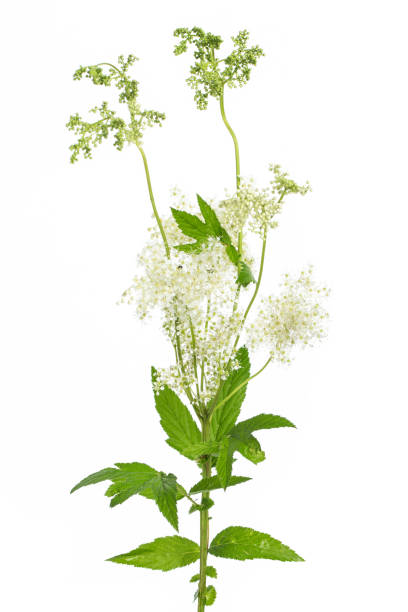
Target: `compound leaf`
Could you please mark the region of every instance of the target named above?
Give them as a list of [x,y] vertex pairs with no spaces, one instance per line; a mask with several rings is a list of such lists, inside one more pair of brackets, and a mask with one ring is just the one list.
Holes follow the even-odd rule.
[[215,556],[235,559],[239,560],[256,559],[269,559],[283,561],[305,561],[287,546],[267,534],[256,531],[250,528],[235,526],[231,526],[217,534],[211,543],[209,552]]
[[178,536],[168,536],[170,537],[157,538],[153,542],[144,544],[129,552],[107,559],[108,561],[157,570],[167,571],[188,565],[199,559],[200,555],[200,550],[199,545],[189,539]]

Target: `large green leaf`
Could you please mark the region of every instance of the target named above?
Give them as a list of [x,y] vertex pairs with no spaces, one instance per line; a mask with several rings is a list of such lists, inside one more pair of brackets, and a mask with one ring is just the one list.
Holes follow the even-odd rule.
[[238,423],[227,433],[239,439],[247,439],[250,434],[254,431],[268,429],[286,427],[295,427],[295,425],[286,418],[276,415],[263,413]]
[[124,502],[132,496],[137,494],[150,484],[153,479],[157,477],[157,471],[144,463],[134,462],[132,463],[119,463],[115,464],[118,468],[111,478],[113,484],[107,489],[105,495],[112,498],[109,506],[113,507]]
[[[214,490],[218,489],[223,488],[223,484],[220,481],[219,477],[217,475],[209,478],[205,478],[200,481],[193,486],[190,490],[190,495]],[[233,486],[247,481],[252,479],[248,477],[236,476],[231,476],[229,481],[228,486]]]
[[172,214],[179,228],[185,236],[201,241],[205,240],[213,234],[212,229],[196,216],[184,211],[171,208]]
[[199,559],[200,555],[200,550],[199,545],[189,539],[178,536],[156,538],[153,542],[141,545],[136,549],[124,554],[118,555],[106,560],[119,563],[158,570],[167,571],[188,565]]
[[200,210],[207,226],[210,229],[212,236],[220,238],[221,242],[226,245],[230,245],[231,241],[230,237],[226,231],[221,225],[219,221],[215,212],[208,203],[203,200],[200,195],[197,194],[197,198]]
[[303,559],[287,546],[267,534],[256,531],[250,528],[236,526],[232,526],[220,532],[213,540],[208,551],[215,556],[235,559],[239,560],[258,559],[269,559],[283,561],[303,561]]
[[[211,418],[210,431],[212,439],[221,440],[231,429],[234,425],[239,415],[241,407],[245,397],[247,385],[243,385],[234,395],[218,408],[216,407]],[[250,374],[250,363],[248,350],[244,345],[236,352],[236,357],[239,364],[239,368],[232,371],[224,382],[216,400],[217,406],[239,386],[249,378]]]
[[[154,394],[156,408],[161,418],[160,422],[164,430],[169,437],[167,443],[183,455],[189,458],[193,458],[187,449],[191,446],[201,442],[201,434],[199,429],[190,412],[174,391],[167,386]],[[152,381],[154,382],[156,378],[156,370],[152,367]]]
[[160,472],[143,463],[134,462],[132,463],[116,463],[116,468],[107,468],[89,476],[76,485],[71,492],[90,484],[94,484],[103,480],[111,480],[112,484],[106,490],[105,495],[112,498],[110,502],[111,507],[117,506],[134,495],[139,494],[155,501],[159,509],[174,528],[178,531],[177,500],[185,496],[185,490],[178,484],[174,475]]

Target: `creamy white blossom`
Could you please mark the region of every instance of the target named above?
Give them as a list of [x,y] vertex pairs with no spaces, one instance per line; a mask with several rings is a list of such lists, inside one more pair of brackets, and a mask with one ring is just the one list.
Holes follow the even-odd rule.
[[294,181],[288,178],[288,174],[281,171],[280,166],[271,164],[269,168],[273,174],[273,178],[270,182],[270,186],[262,189],[255,187],[254,181],[241,179],[241,184],[238,191],[221,202],[221,207],[225,209],[227,218],[233,231],[237,234],[247,225],[249,230],[263,238],[268,229],[275,228],[278,224],[276,217],[281,211],[285,196],[291,193],[298,193],[304,196],[310,189],[309,182],[302,186],[297,185]]
[[328,314],[322,305],[329,293],[327,287],[318,285],[312,278],[312,267],[310,266],[307,270],[303,270],[297,278],[285,273],[281,294],[277,296],[270,296],[262,300],[257,317],[247,330],[247,336],[248,346],[254,350],[262,346],[266,346],[270,352],[271,359],[285,363],[291,363],[290,355],[295,345],[312,345],[316,340],[320,340],[326,336],[326,329],[325,324]]

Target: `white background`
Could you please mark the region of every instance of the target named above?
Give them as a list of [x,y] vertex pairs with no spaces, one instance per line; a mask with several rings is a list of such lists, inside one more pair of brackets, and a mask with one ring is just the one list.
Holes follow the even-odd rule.
[[[208,197],[223,197],[225,187],[233,189],[234,167],[232,143],[220,119],[214,99],[205,113],[196,110],[185,81],[191,56],[172,56],[174,27],[198,25],[227,39],[244,27],[266,52],[245,89],[226,92],[226,110],[240,140],[243,174],[265,183],[268,162],[280,163],[297,181],[311,180],[313,193],[288,203],[269,246],[266,285],[275,285],[282,271],[314,262],[317,276],[332,286],[330,337],[321,347],[300,354],[291,369],[271,368],[251,386],[243,414],[246,418],[263,410],[291,418],[299,429],[259,434],[268,459],[257,467],[239,459],[239,473],[254,476],[252,482],[215,495],[213,534],[231,524],[250,526],[279,538],[308,560],[305,564],[214,559],[219,575],[217,610],[295,612],[406,610],[406,470],[407,466],[406,327],[407,144],[406,23],[403,1],[321,0],[132,2],[131,1],[9,2],[2,14],[2,119],[1,288],[2,404],[1,549],[3,610],[52,612],[129,610],[184,612],[192,609],[193,586],[187,583],[194,566],[164,573],[105,563],[104,559],[173,532],[150,500],[135,498],[111,511],[100,484],[69,496],[71,486],[87,474],[118,461],[143,461],[176,474],[188,487],[198,479],[197,469],[165,444],[148,383],[150,364],[166,365],[169,351],[156,326],[138,323],[130,309],[114,304],[135,273],[135,257],[144,241],[150,213],[142,166],[135,147],[119,153],[107,142],[96,151],[93,160],[70,165],[68,148],[73,135],[64,128],[69,116],[98,104],[109,95],[89,82],[73,82],[72,73],[81,64],[115,60],[119,54],[135,53],[141,60],[132,71],[141,84],[141,103],[167,113],[166,126],[148,131],[145,142],[159,208],[166,211],[172,185]],[[181,535],[198,538],[197,515],[187,516],[188,504],[181,502]]]

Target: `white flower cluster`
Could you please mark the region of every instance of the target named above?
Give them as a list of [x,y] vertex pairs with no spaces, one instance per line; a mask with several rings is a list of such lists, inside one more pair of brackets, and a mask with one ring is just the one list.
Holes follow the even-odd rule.
[[290,353],[295,344],[312,345],[315,340],[320,340],[326,336],[325,321],[329,315],[322,305],[323,300],[329,295],[329,290],[323,286],[318,286],[312,278],[312,266],[302,272],[297,278],[293,278],[286,274],[282,283],[283,290],[278,297],[271,296],[262,300],[259,312],[255,320],[249,327],[247,331],[248,346],[253,349],[266,345],[270,351],[271,359],[285,363],[290,363]]
[[242,181],[240,188],[234,196],[226,198],[220,205],[224,209],[230,229],[237,235],[248,223],[249,230],[263,237],[268,230],[276,227],[278,223],[275,218],[281,211],[285,195],[292,193],[298,193],[304,196],[310,189],[308,182],[303,186],[297,185],[293,180],[289,179],[287,173],[282,172],[279,165],[270,165],[269,169],[273,172],[273,178],[270,182],[270,187],[261,189],[255,188],[253,180]]
[[[138,318],[145,319],[155,308],[162,312],[163,329],[175,348],[177,365],[164,369],[158,368],[157,388],[167,384],[178,393],[190,387],[195,397],[199,396],[202,401],[207,401],[214,395],[221,379],[225,377],[234,339],[240,328],[243,314],[235,304],[237,270],[227,256],[225,247],[216,238],[210,238],[200,253],[189,254],[172,248],[187,241],[172,217],[161,220],[171,249],[171,257],[167,258],[160,233],[156,227],[150,228],[150,239],[137,259],[142,273],[134,277],[132,284],[122,295],[121,303],[134,304]],[[183,198],[178,208],[198,214]],[[216,209],[219,219],[223,224],[223,214]],[[228,367],[236,365],[232,361]],[[243,255],[250,261],[248,254]]]

